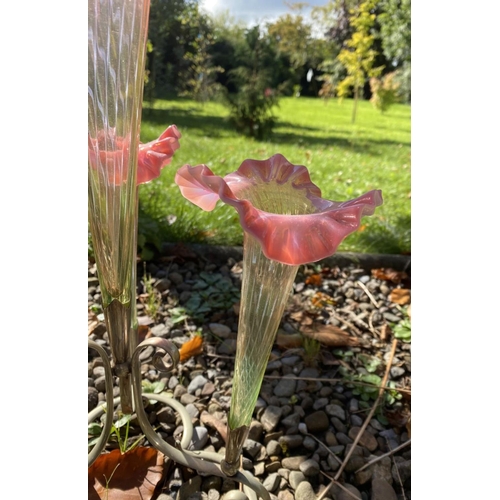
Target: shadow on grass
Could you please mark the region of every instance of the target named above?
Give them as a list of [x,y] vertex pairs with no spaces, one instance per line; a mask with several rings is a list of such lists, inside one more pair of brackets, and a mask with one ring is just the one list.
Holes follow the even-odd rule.
[[381,221],[371,224],[368,231],[357,233],[358,241],[364,247],[368,249],[370,253],[395,254],[408,254],[411,250],[411,215],[399,216],[389,224]]
[[[386,140],[372,140],[368,141],[363,139],[349,138],[332,135],[324,138],[319,135],[304,135],[304,132],[322,132],[321,128],[317,127],[303,126],[298,127],[290,122],[277,121],[274,132],[260,142],[269,142],[278,144],[301,145],[305,147],[337,147],[349,150],[356,153],[365,153],[373,155],[381,155],[380,147],[397,147],[401,144],[409,146],[409,142]],[[181,129],[196,129],[200,131],[207,137],[217,138],[227,134],[234,134],[235,130],[228,117],[223,117],[201,114],[198,108],[180,108],[174,107],[167,109],[157,109],[147,107],[143,108],[143,118],[154,125],[163,126],[174,123]],[[297,132],[279,132],[278,128],[285,128],[295,130]]]

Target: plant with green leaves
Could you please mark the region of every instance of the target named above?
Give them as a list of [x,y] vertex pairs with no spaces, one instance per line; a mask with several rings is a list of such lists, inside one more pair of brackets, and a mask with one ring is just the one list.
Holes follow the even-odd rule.
[[338,60],[343,64],[347,72],[347,76],[338,84],[337,91],[338,95],[341,99],[350,95],[352,90],[354,101],[351,122],[355,122],[357,106],[360,92],[363,88],[367,78],[375,77],[379,76],[384,67],[373,67],[377,53],[373,48],[374,37],[370,32],[375,23],[376,15],[372,12],[376,5],[376,0],[367,0],[351,11],[350,23],[354,30],[352,36],[346,43],[347,47],[341,50],[338,56]]
[[[142,440],[145,436],[142,434],[130,444],[128,443],[129,439],[130,422],[134,416],[130,414],[123,414],[112,425],[110,433],[110,441],[113,440],[117,443],[121,454],[123,454],[135,448]],[[88,442],[88,447],[91,448],[96,444],[102,431],[102,425],[95,422],[88,425],[88,432],[89,436],[96,436]],[[124,436],[120,435],[124,427]]]
[[383,76],[381,79],[374,77],[370,78],[370,87],[372,92],[372,96],[370,100],[374,107],[383,113],[388,110],[391,106],[398,101],[398,94],[399,84],[396,79],[396,74],[394,71]]
[[[143,276],[142,281],[144,289],[144,293],[141,295],[139,297],[144,306],[146,314],[154,320],[158,316],[159,312],[162,302],[161,294],[156,290],[153,284],[154,280],[151,275],[145,272]],[[144,270],[145,268],[145,262],[144,264]]]

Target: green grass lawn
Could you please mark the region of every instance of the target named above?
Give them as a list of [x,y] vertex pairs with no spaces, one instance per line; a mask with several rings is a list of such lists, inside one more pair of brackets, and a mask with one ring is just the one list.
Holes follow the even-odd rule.
[[141,141],[145,142],[155,139],[169,124],[176,124],[182,134],[181,147],[175,154],[171,164],[163,169],[160,178],[140,187],[141,216],[138,230],[149,240],[195,242],[226,245],[241,245],[242,233],[235,210],[222,204],[212,212],[204,212],[183,198],[174,182],[175,171],[185,164],[207,164],[217,175],[225,175],[237,169],[243,160],[250,158],[263,160],[277,153],[283,154],[291,163],[305,165],[309,170],[312,181],[322,190],[323,197],[335,201],[343,201],[354,198],[372,189],[382,189],[384,203],[373,216],[364,218],[360,230],[346,239],[338,250],[344,252],[397,253],[409,253],[411,212],[410,187],[410,141],[411,107],[406,105],[395,105],[382,115],[367,101],[359,102],[356,123],[351,125],[352,101],[323,100],[305,97],[295,98],[282,98],[276,112],[277,124],[271,136],[266,141],[258,141],[239,135],[228,122],[226,108],[217,103],[198,104],[188,99],[156,100],[153,106],[144,103],[141,131]]

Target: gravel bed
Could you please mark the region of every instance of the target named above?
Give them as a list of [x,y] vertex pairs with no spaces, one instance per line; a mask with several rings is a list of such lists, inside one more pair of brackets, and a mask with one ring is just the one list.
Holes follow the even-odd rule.
[[[364,500],[411,500],[411,447],[410,443],[411,381],[411,344],[407,336],[409,320],[410,269],[396,271],[376,268],[377,259],[368,259],[369,267],[345,262],[340,266],[331,261],[301,266],[273,348],[243,453],[243,467],[251,471],[271,494],[273,500],[315,500],[339,470],[379,392],[368,384],[382,380],[394,338],[399,338],[390,370],[390,383],[396,390],[388,391],[353,452],[339,479],[344,489],[335,484],[323,498],[337,500],[353,498],[345,490]],[[225,444],[216,424],[226,422],[230,404],[242,269],[238,253],[212,252],[182,245],[171,245],[155,261],[138,264],[138,313],[141,339],[151,336],[167,338],[180,347],[196,335],[203,335],[203,352],[184,361],[168,377],[150,365],[152,349],[141,356],[144,389],[161,387],[184,405],[191,416],[195,431],[190,449],[224,453]],[[214,476],[204,477],[176,464],[169,469],[158,500],[230,499],[237,483]],[[100,293],[95,264],[89,262],[89,337],[109,351],[108,338],[100,304]],[[179,415],[157,403],[147,407],[150,422],[167,441],[183,433]],[[88,381],[89,411],[105,399],[102,360],[89,348]],[[132,420],[131,439],[141,431]],[[388,454],[372,465],[362,468],[376,458]],[[116,397],[120,389],[115,385],[113,392]],[[107,449],[117,447],[111,440]]]

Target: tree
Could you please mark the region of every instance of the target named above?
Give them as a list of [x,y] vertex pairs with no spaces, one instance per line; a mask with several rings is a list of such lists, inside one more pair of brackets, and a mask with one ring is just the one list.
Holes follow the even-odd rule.
[[337,91],[340,99],[350,94],[352,87],[354,102],[351,122],[355,122],[357,106],[360,91],[368,78],[379,76],[384,67],[373,68],[373,64],[377,53],[373,48],[374,37],[371,33],[371,29],[374,25],[376,16],[372,11],[376,4],[375,0],[367,0],[351,11],[350,23],[354,30],[352,36],[346,43],[346,48],[342,49],[338,55],[338,59],[344,66],[347,72],[347,76],[338,84]]
[[411,0],[381,0],[380,5],[381,12],[377,19],[380,26],[380,33],[382,44],[383,53],[390,62],[392,68],[396,70],[395,78],[400,87],[400,95],[405,102],[410,102],[411,98],[410,79],[411,81]]

